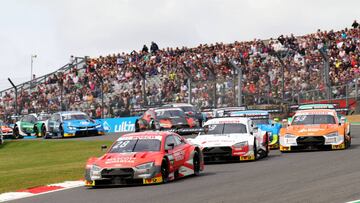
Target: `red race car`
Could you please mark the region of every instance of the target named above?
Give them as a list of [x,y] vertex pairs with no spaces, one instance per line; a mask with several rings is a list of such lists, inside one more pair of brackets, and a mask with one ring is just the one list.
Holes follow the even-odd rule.
[[111,185],[146,184],[163,183],[179,178],[190,175],[199,175],[204,168],[203,155],[199,147],[189,143],[182,137],[177,134],[170,132],[140,132],[136,133],[125,134],[116,141],[113,144],[104,155],[99,158],[93,157],[89,159],[86,165],[85,185],[91,187]]
[[0,125],[2,134],[6,137],[12,136],[13,134],[13,129],[6,124],[1,120],[0,121]]

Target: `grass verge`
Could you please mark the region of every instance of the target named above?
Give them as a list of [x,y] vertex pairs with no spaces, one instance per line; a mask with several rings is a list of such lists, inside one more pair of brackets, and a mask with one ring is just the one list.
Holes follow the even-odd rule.
[[70,180],[78,180],[83,178],[85,165],[87,160],[90,156],[99,156],[104,153],[100,148],[101,145],[105,144],[109,147],[112,141],[95,141],[47,140],[30,140],[28,141],[6,141],[4,145],[0,145],[0,193],[19,190],[22,189]]
[[349,122],[353,123],[354,122],[360,122],[360,115],[348,115],[350,116],[346,116]]

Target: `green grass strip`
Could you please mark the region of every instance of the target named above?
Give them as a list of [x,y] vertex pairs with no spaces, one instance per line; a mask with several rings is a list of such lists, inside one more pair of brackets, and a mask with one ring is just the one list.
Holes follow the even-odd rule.
[[2,145],[0,147],[0,193],[19,190],[31,187],[38,186],[70,180],[78,180],[83,178],[85,165],[87,160],[90,156],[101,156],[104,152],[100,150],[101,145],[105,144],[110,147],[111,141],[86,141],[64,140],[23,140],[19,141],[7,141]]

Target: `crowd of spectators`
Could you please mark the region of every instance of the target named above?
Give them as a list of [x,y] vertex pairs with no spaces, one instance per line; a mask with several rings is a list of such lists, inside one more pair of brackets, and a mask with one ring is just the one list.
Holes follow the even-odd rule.
[[[328,58],[330,67],[329,75],[331,86],[339,86],[350,83],[359,75],[360,31],[359,25],[355,20],[351,27],[338,31],[325,31],[319,30],[314,33],[302,36],[282,36],[265,40],[256,39],[249,41],[229,43],[201,44],[194,48],[182,47],[160,49],[156,43],[152,42],[149,49],[145,44],[141,51],[135,51],[91,58],[87,58],[84,64],[70,65],[68,70],[57,72],[43,82],[35,84],[30,88],[19,90],[17,103],[22,114],[33,112],[67,110],[81,110],[87,112],[93,117],[101,117],[101,96],[103,87],[104,101],[104,114],[109,117],[129,115],[131,110],[148,106],[171,102],[187,102],[189,90],[188,81],[191,75],[191,102],[199,107],[222,106],[231,106],[236,104],[237,74],[228,62],[232,61],[242,68],[243,75],[242,88],[244,95],[255,95],[253,102],[260,101],[260,98],[282,98],[282,82],[284,73],[284,91],[286,98],[298,97],[299,92],[316,89],[323,92],[326,86],[324,82],[324,60],[320,51],[323,51]],[[14,114],[14,91],[10,90],[3,93],[0,99],[0,111],[2,115]],[[335,96],[343,93],[341,88],[331,91]],[[282,74],[282,62],[285,66]]]

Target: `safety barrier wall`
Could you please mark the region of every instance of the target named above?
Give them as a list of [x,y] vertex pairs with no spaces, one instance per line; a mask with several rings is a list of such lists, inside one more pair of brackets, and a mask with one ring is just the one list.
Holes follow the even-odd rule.
[[135,130],[135,124],[136,120],[140,117],[124,117],[122,118],[113,118],[99,119],[95,119],[100,122],[101,122],[104,127],[105,131],[109,133],[128,132],[134,132]]

